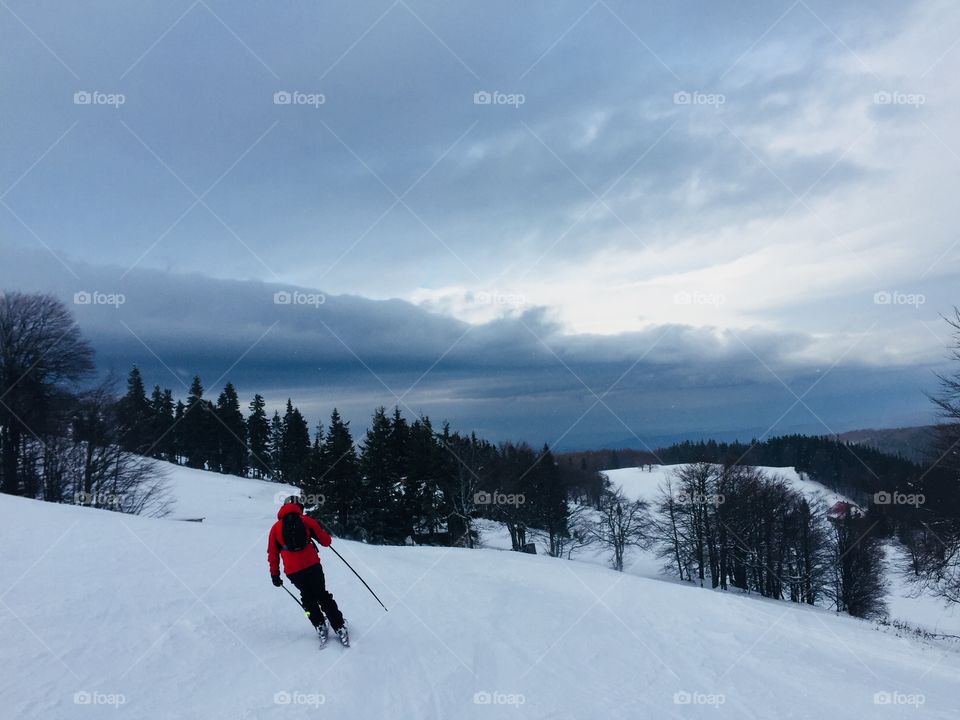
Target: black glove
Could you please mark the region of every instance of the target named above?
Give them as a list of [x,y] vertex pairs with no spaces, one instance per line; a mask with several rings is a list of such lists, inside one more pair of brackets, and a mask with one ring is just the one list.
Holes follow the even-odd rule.
[[272,582],[274,586],[279,587],[283,585],[283,582],[280,576],[281,575],[272,575],[271,578]]

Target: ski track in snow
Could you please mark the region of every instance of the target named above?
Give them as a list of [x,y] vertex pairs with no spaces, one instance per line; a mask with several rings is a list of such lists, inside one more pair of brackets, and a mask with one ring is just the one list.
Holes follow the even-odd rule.
[[[0,495],[0,536],[4,549],[4,585],[0,590],[0,690],[4,718],[87,718],[483,718],[915,718],[916,707],[904,704],[875,705],[875,693],[922,695],[924,718],[956,718],[960,655],[931,643],[876,630],[871,624],[822,610],[611,571],[598,564],[487,550],[423,547],[384,547],[334,540],[338,548],[391,608],[386,614],[334,554],[322,553],[327,582],[351,625],[351,648],[341,648],[334,638],[322,653],[314,632],[290,597],[269,583],[265,539],[286,486],[171,466],[171,486],[178,503],[168,519],[149,519]],[[119,708],[106,703],[111,695],[123,697]],[[724,702],[710,708],[697,703],[714,698]],[[178,521],[200,516],[202,524]]]

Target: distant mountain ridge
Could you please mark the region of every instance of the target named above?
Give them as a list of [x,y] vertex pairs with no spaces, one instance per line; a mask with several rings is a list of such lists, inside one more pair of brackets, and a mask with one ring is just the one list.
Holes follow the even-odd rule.
[[[578,450],[560,448],[559,455],[571,458],[579,464],[582,458],[589,469],[613,469],[661,461],[656,457],[667,448],[677,443],[706,441],[725,442],[748,442],[764,433],[759,432],[752,435],[741,431],[721,432],[696,432],[656,436],[626,438],[617,442],[600,444],[596,449]],[[852,430],[832,435],[814,432],[796,432],[791,434],[805,435],[811,437],[824,436],[844,442],[872,448],[889,455],[902,457],[912,462],[922,464],[930,460],[928,453],[934,439],[935,425],[925,425],[894,428],[869,428]]]
[[835,436],[838,440],[874,448],[886,454],[899,455],[906,459],[919,463],[929,460],[928,452],[934,439],[935,426],[931,425],[881,429],[865,429],[848,431]]

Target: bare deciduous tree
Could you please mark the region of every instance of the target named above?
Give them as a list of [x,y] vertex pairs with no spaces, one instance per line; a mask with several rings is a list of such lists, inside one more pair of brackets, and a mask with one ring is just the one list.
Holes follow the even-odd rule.
[[858,617],[871,618],[883,616],[886,610],[884,600],[885,593],[883,548],[874,530],[876,523],[848,508],[842,516],[833,518],[834,534],[832,566],[832,584],[827,589],[838,610]]
[[[908,547],[911,562],[907,577],[921,589],[926,589],[951,602],[960,602],[960,470],[960,368],[950,374],[939,375],[940,392],[930,398],[939,411],[940,418],[933,447],[930,466],[923,475],[926,505],[914,515],[908,527],[901,528],[901,538]],[[955,307],[953,317],[946,319],[952,333],[951,359],[960,367],[960,308]]]
[[68,484],[73,490],[73,499],[75,503],[128,513],[161,516],[167,514],[169,507],[166,491],[166,477],[156,462],[149,458],[126,451],[120,446],[123,428],[116,416],[118,403],[110,390],[109,381],[85,393],[79,398],[71,432],[72,448],[67,456]]
[[602,500],[598,520],[590,526],[590,533],[595,541],[612,552],[611,565],[616,571],[622,571],[624,567],[624,559],[627,549],[632,546],[643,547],[647,545],[650,522],[648,514],[648,504],[641,500],[631,501],[625,497],[621,489],[617,487],[616,491],[608,492]]
[[51,431],[57,405],[64,391],[88,375],[93,369],[93,351],[83,339],[72,315],[61,301],[50,295],[8,292],[0,294],[0,491],[34,496],[40,489],[31,463],[23,461],[37,448],[26,447],[34,442],[42,444]]
[[652,525],[652,535],[668,570],[674,571],[683,579],[699,581],[703,586],[708,578],[712,587],[726,589],[730,586],[760,593],[767,597],[782,598],[787,594],[792,601],[813,604],[823,593],[829,561],[830,542],[823,503],[793,490],[783,478],[765,476],[760,469],[744,466],[695,463],[682,467],[662,484],[656,505],[657,512]]
[[134,514],[163,515],[168,509],[165,478],[158,465],[150,459],[124,451],[121,445],[123,428],[117,413],[118,403],[110,389],[111,381],[79,393],[76,385],[93,371],[92,350],[82,338],[72,315],[62,302],[49,295],[0,294],[0,490],[56,502],[69,502]]

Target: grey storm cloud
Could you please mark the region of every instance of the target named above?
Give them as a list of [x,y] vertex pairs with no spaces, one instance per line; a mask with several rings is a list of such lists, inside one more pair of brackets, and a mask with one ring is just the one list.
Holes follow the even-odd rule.
[[[424,371],[441,359],[441,371],[537,371],[549,367],[622,367],[643,358],[648,368],[688,368],[694,355],[702,363],[736,365],[750,352],[730,336],[688,326],[664,326],[615,336],[567,335],[543,307],[476,325],[428,311],[401,300],[373,300],[356,296],[326,294],[320,290],[258,281],[219,280],[201,275],[184,275],[152,270],[135,270],[124,276],[122,268],[66,261],[76,275],[55,283],[50,279],[58,274],[56,261],[40,252],[8,249],[0,278],[5,286],[53,293],[72,306],[84,328],[101,343],[106,356],[146,353],[172,365],[175,358],[204,364],[236,358],[262,365],[280,362],[286,367],[299,369],[322,365],[329,369],[364,367],[390,371]],[[801,349],[810,340],[801,336],[747,330],[741,335],[748,346],[784,372],[791,372],[782,357],[784,351]],[[83,295],[122,296],[121,302],[112,304],[108,297],[90,301]]]
[[[317,420],[337,404],[362,426],[374,404],[396,404],[487,433],[580,445],[701,432],[817,431],[928,421],[925,398],[947,341],[938,317],[954,304],[958,257],[956,242],[957,85],[949,66],[960,15],[942,2],[667,3],[600,2],[443,4],[387,0],[277,6],[246,2],[34,4],[12,1],[0,8],[2,135],[0,139],[0,279],[3,289],[44,290],[71,301],[77,291],[123,294],[122,306],[75,305],[77,317],[97,348],[101,366],[122,373],[136,361],[154,382],[181,392],[195,372],[215,388],[231,378],[245,395],[261,390],[275,406],[291,396]],[[324,302],[275,304],[276,292],[322,294]],[[922,106],[879,100],[897,93],[925,97]],[[498,293],[524,301],[499,307],[476,299]],[[922,297],[923,303],[876,302],[877,297]],[[708,306],[676,298],[714,298]]]
[[34,251],[9,252],[0,276],[3,287],[55,293],[73,308],[84,331],[97,349],[100,367],[121,375],[137,363],[149,383],[171,388],[181,397],[195,372],[215,391],[230,379],[245,397],[261,391],[276,407],[289,395],[317,421],[338,405],[361,428],[375,405],[400,406],[408,415],[423,414],[499,438],[538,435],[530,440],[574,446],[597,442],[646,443],[673,433],[719,430],[761,434],[785,411],[791,410],[775,427],[830,432],[834,424],[877,415],[877,391],[891,394],[898,412],[923,413],[923,389],[933,386],[930,368],[905,370],[871,367],[852,361],[824,371],[790,359],[812,345],[809,337],[756,330],[736,332],[672,325],[613,336],[569,335],[542,308],[476,325],[429,312],[401,300],[380,301],[351,296],[327,295],[320,290],[252,281],[225,280],[139,269],[118,280],[120,269],[70,262],[79,278],[51,285],[56,260]]

